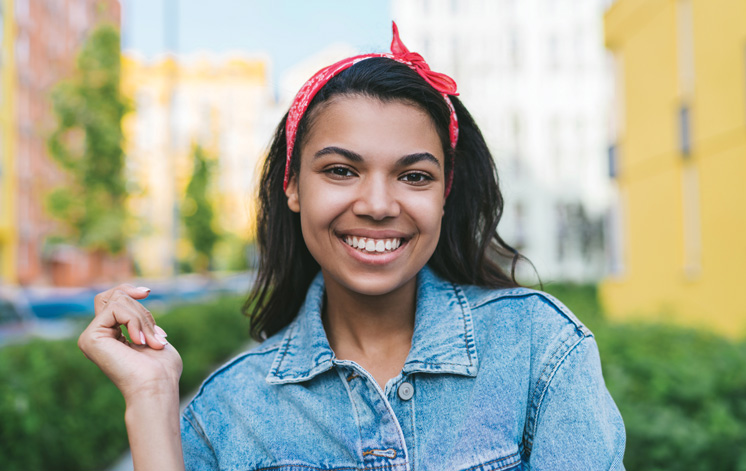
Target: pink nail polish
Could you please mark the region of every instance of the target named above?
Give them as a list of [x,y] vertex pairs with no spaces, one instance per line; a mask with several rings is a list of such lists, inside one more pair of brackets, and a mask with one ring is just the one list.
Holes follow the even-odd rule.
[[162,345],[167,345],[168,343],[164,337],[159,334],[156,334],[155,337]]
[[140,330],[139,335],[141,344],[144,345],[146,344],[146,340],[143,332],[141,331]]
[[139,291],[148,293],[152,290],[150,288],[144,287],[137,287],[139,288],[135,288]]
[[154,329],[156,332],[157,333],[164,337],[164,338],[168,336],[166,332],[160,327],[156,325],[154,328]]

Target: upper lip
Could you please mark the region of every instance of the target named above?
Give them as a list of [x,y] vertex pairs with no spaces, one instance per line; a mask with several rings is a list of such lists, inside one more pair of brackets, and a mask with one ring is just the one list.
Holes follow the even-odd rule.
[[400,231],[390,230],[357,229],[349,229],[351,230],[335,231],[339,237],[351,236],[360,238],[383,239],[393,239],[395,238],[406,239],[410,238],[410,235]]

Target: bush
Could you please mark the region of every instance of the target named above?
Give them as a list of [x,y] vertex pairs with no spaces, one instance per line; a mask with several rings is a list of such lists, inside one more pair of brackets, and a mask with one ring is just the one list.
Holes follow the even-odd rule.
[[[128,445],[124,419],[124,401],[118,390],[93,363],[87,360],[77,347],[76,338],[62,341],[35,340],[23,345],[11,345],[0,350],[0,415],[0,454],[3,470],[55,469],[60,470],[103,469],[120,457]],[[211,370],[248,342],[248,321],[239,312],[242,300],[235,298],[225,298],[207,304],[177,307],[162,315],[156,314],[158,324],[168,332],[169,338],[183,356],[184,368],[180,385],[182,394],[190,394]]]
[[729,341],[713,334],[669,325],[643,324],[613,324],[605,321],[594,287],[560,284],[545,286],[546,290],[558,297],[585,323],[594,331],[599,347],[606,383],[622,414],[627,431],[627,445],[624,462],[627,469],[704,471],[723,470],[746,471],[746,343]]
[[628,469],[665,470],[684,469],[688,471],[731,470],[746,470],[746,344],[733,343],[711,334],[671,326],[653,325],[620,325],[607,327],[599,341],[607,384],[625,420],[629,442],[624,462]]

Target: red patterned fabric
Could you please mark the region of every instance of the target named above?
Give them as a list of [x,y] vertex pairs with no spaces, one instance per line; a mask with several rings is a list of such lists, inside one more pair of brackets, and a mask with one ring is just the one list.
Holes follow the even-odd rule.
[[[400,39],[397,26],[392,21],[393,35],[391,46],[391,53],[375,53],[360,55],[344,59],[320,70],[305,83],[294,99],[289,110],[286,125],[286,133],[287,153],[283,189],[287,189],[289,177],[291,158],[295,143],[298,125],[302,117],[316,93],[334,76],[361,61],[371,58],[385,57],[406,65],[415,71],[428,83],[435,89],[442,94],[450,112],[449,136],[451,148],[455,150],[458,138],[458,124],[456,112],[448,95],[458,95],[456,82],[450,77],[438,72],[432,71],[420,54],[409,51]],[[450,191],[453,178],[453,168],[446,181],[446,197]]]

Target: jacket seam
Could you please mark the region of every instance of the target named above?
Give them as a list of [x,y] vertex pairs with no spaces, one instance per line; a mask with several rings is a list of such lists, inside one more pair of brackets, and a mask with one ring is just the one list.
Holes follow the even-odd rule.
[[294,332],[296,328],[297,322],[294,322],[289,329],[287,335],[284,340],[282,346],[282,351],[278,350],[278,361],[277,365],[271,368],[270,373],[280,379],[284,379],[285,377],[278,374],[279,371],[286,355],[293,337]]
[[[462,471],[472,471],[477,469],[482,468],[487,465],[491,465],[497,463],[501,461],[511,460],[519,456],[519,452],[515,452],[511,454],[500,458],[494,459],[478,465],[473,466]],[[493,468],[493,471],[497,471],[509,469],[519,464],[519,462],[510,461],[497,468]]]
[[[190,403],[185,409],[183,415],[184,419],[188,422],[203,440],[210,450],[217,463],[217,454],[211,442],[204,432],[204,428],[198,419],[196,413]],[[189,413],[187,415],[187,409]]]
[[528,459],[531,455],[535,433],[541,417],[540,412],[542,406],[548,390],[557,373],[564,364],[566,359],[588,336],[582,336],[576,337],[570,333],[560,344],[554,352],[539,376],[528,413],[527,423],[524,432],[524,451]]
[[347,380],[343,378],[344,375],[341,369],[338,366],[336,369],[341,382],[347,391],[355,416],[355,422],[358,430],[359,438],[359,444],[358,449],[362,450],[362,446],[363,436],[362,428],[360,422],[360,415],[354,399],[352,396],[352,391],[350,386]]
[[456,284],[451,284],[454,290],[460,306],[462,314],[464,331],[464,338],[467,355],[469,362],[469,366],[473,366],[474,362],[472,358],[471,351],[472,346],[470,340],[467,317],[467,309],[469,310],[468,315],[471,316],[468,300],[462,290],[460,286]]
[[266,471],[279,470],[289,468],[305,469],[315,471],[363,471],[370,470],[391,469],[402,468],[405,464],[395,464],[375,466],[365,466],[361,467],[355,466],[347,466],[331,468],[324,468],[297,463],[289,463],[287,464],[258,468],[257,471]]
[[213,381],[214,379],[233,366],[251,356],[264,355],[272,352],[279,347],[276,345],[265,350],[257,351],[249,351],[239,355],[229,361],[217,369],[204,380],[195,396],[190,402],[191,403],[201,396],[207,385]]
[[459,366],[473,366],[473,363],[471,362],[468,364],[448,362],[439,362],[435,363],[431,362],[417,360],[414,360],[407,362],[407,365],[411,365],[415,364],[419,365],[436,366],[446,365]]
[[528,298],[534,296],[541,299],[571,324],[584,336],[592,336],[592,334],[584,324],[578,320],[575,316],[571,314],[567,308],[563,306],[549,294],[539,291],[525,289],[528,291],[507,293],[485,300],[472,306],[472,309],[481,308],[493,302],[508,299]]

